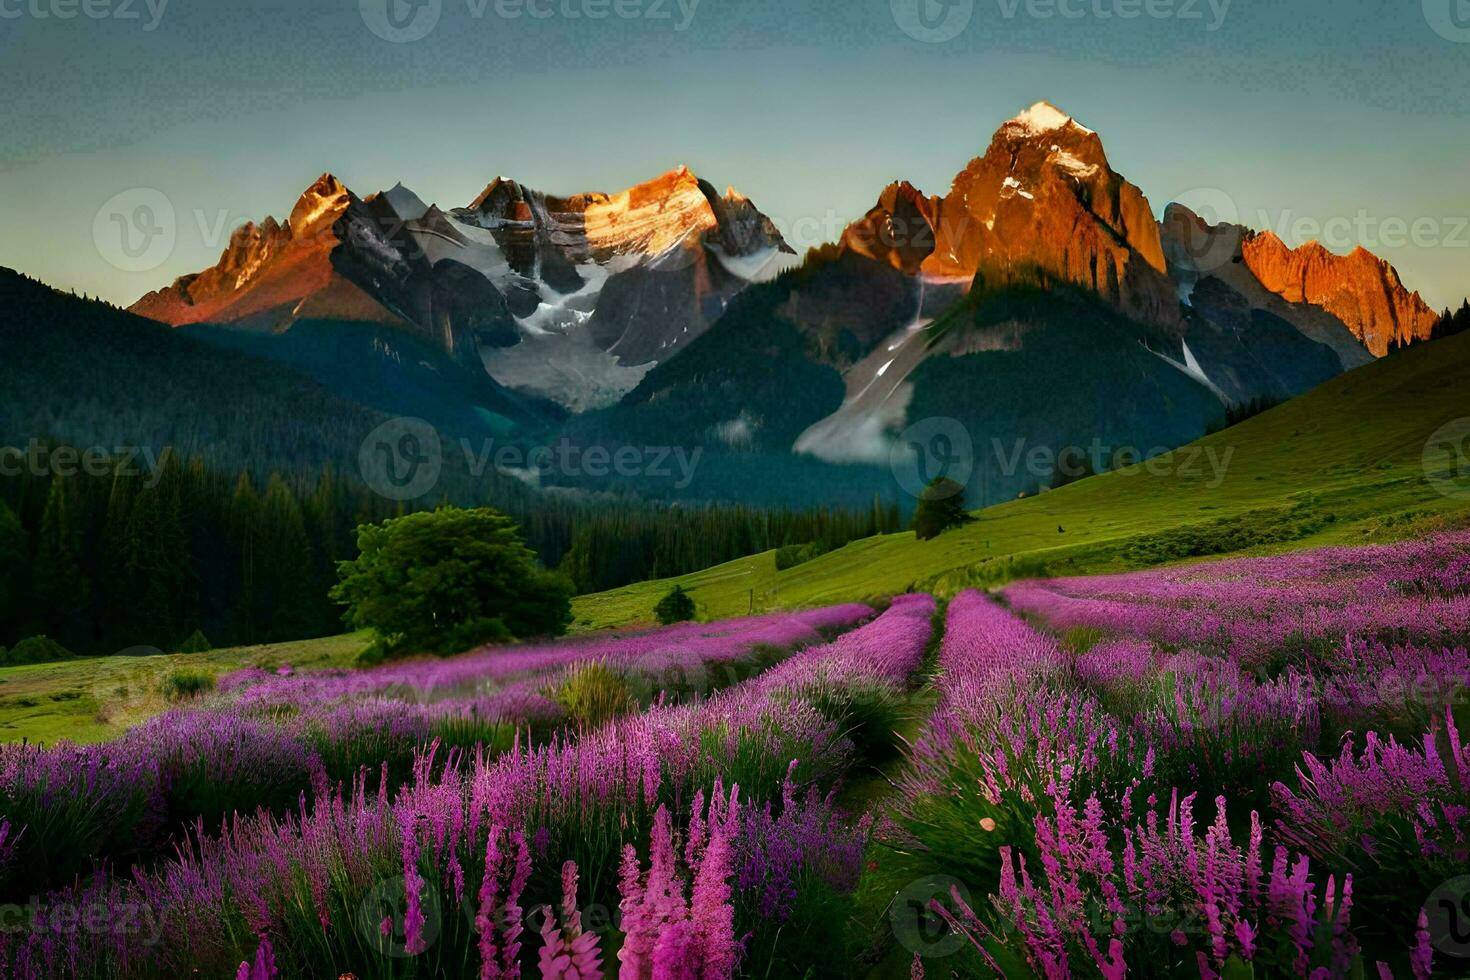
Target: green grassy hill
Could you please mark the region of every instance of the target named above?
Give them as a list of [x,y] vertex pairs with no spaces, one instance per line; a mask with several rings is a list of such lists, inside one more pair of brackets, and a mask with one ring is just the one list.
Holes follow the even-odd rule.
[[80,744],[104,742],[170,707],[161,688],[174,671],[202,672],[218,676],[249,666],[273,670],[285,663],[302,670],[350,667],[371,638],[364,632],[325,638],[213,650],[205,653],[91,657],[0,669],[0,742],[32,741],[49,745],[63,739]]
[[[1179,466],[1188,453],[1230,454],[1223,481],[1216,487],[1207,464],[1197,473],[1151,473],[1141,467],[1092,478],[1059,490],[979,511],[975,523],[925,543],[907,533],[867,539],[778,574],[771,551],[676,579],[652,582],[576,599],[576,630],[588,630],[651,620],[656,601],[677,581],[693,591],[702,618],[886,596],[918,586],[948,594],[968,585],[995,585],[1015,577],[1108,571],[1241,549],[1263,550],[1377,540],[1419,533],[1470,517],[1470,472],[1458,482],[1464,493],[1447,498],[1427,481],[1422,456],[1427,438],[1449,420],[1469,416],[1470,333],[1405,352],[1342,376],[1292,402],[1159,459],[1154,469]],[[246,665],[348,666],[367,641],[364,634],[312,641],[148,658],[87,658],[0,671],[0,739],[103,741],[166,707],[158,688],[171,670],[190,667],[220,673]]]
[[[860,541],[795,568],[777,573],[772,552],[684,576],[582,597],[575,602],[576,630],[596,629],[650,619],[653,604],[676,582],[693,592],[702,617],[717,617],[757,610],[804,606],[892,594],[916,587],[950,593],[971,584],[993,585],[1017,577],[1110,571],[1250,548],[1256,551],[1390,538],[1456,522],[1470,512],[1470,479],[1460,478],[1460,494],[1446,497],[1427,480],[1423,459],[1427,439],[1447,422],[1470,415],[1470,334],[1420,346],[1345,374],[1282,406],[1153,461],[978,512],[975,523],[924,543],[905,533]],[[1222,481],[1212,471],[1209,456],[1226,463]]]

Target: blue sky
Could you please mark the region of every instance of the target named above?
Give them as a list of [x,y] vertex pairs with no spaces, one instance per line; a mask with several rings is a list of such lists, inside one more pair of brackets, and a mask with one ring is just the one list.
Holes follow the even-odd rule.
[[[1101,133],[1114,167],[1143,188],[1158,212],[1173,198],[1202,203],[1294,242],[1316,236],[1341,253],[1360,243],[1385,257],[1436,307],[1459,302],[1470,288],[1470,2],[1461,0],[870,0],[306,0],[0,0],[0,75],[7,125],[0,127],[0,264],[122,303],[215,261],[231,226],[272,213],[283,218],[302,189],[328,169],[362,195],[401,182],[446,207],[465,204],[497,173],[555,193],[618,189],[684,163],[720,187],[737,185],[802,247],[835,235],[897,177],[939,194],[1003,121],[1034,101],[1049,99]],[[121,261],[103,244],[108,202],[133,202],[142,187],[173,212],[171,247],[140,262]]]

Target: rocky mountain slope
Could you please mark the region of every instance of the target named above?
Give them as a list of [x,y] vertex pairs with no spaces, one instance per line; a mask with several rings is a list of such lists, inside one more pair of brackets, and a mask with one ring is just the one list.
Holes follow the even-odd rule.
[[[1112,169],[1098,134],[1043,102],[1001,125],[984,154],[965,167],[942,198],[895,181],[838,242],[809,254],[802,269],[746,292],[717,326],[678,359],[659,365],[619,406],[571,428],[583,439],[612,443],[661,431],[710,449],[707,470],[723,482],[744,485],[737,470],[769,471],[778,458],[791,483],[827,480],[880,492],[893,487],[892,467],[904,465],[908,427],[937,418],[958,424],[989,472],[981,491],[990,501],[1053,483],[1057,474],[996,459],[995,446],[1058,451],[1094,442],[1152,450],[1181,444],[1221,424],[1228,408],[1287,399],[1373,359],[1349,310],[1322,308],[1258,275],[1245,256],[1256,236],[1243,228],[1209,226],[1186,209],[1171,206],[1161,223],[1141,190]],[[1411,302],[1406,292],[1387,290],[1397,303]],[[800,473],[783,456],[808,460]]]
[[[1175,204],[1159,220],[1142,190],[1113,169],[1099,135],[1050,103],[1037,103],[999,126],[985,151],[962,169],[941,197],[897,181],[835,243],[812,250],[798,268],[775,225],[733,188],[723,194],[682,167],[620,193],[554,197],[498,177],[468,206],[442,211],[401,186],[361,199],[328,175],[310,188],[286,220],[241,228],[216,267],[139,300],[137,312],[192,329],[206,339],[284,361],[337,391],[351,388],[377,410],[406,413],[421,401],[456,427],[570,440],[580,447],[680,446],[705,452],[697,479],[675,491],[637,476],[592,480],[584,474],[546,473],[551,482],[585,489],[796,504],[894,495],[894,472],[913,462],[911,427],[938,419],[969,442],[985,499],[992,501],[1056,484],[1065,474],[1015,461],[1014,446],[1052,454],[1093,444],[1145,453],[1177,446],[1223,424],[1229,412],[1294,397],[1387,351],[1392,341],[1426,336],[1435,317],[1387,264],[1363,251],[1338,257],[1313,244],[1291,251],[1271,234],[1209,223]],[[453,401],[472,403],[459,418]]]
[[360,199],[332,175],[324,175],[303,194],[284,224],[271,219],[237,229],[217,265],[143,297],[132,308],[136,313],[174,325],[205,323],[278,333],[303,320],[358,321],[405,329],[466,364],[480,365],[500,385],[577,411],[611,403],[631,389],[653,364],[668,358],[705,330],[748,283],[772,276],[790,250],[770,221],[732,188],[723,195],[683,167],[617,194],[590,193],[559,199],[498,177],[467,207],[443,211],[401,186]]
[[1314,240],[1291,250],[1270,230],[1242,238],[1242,252],[1246,266],[1266,288],[1290,303],[1317,306],[1341,320],[1375,356],[1385,356],[1391,344],[1427,339],[1439,316],[1416,293],[1406,290],[1393,266],[1360,246],[1347,256],[1336,255]]
[[1099,136],[1048,103],[1039,103],[999,127],[987,151],[957,175],[947,196],[928,198],[904,181],[884,190],[875,209],[844,233],[845,248],[938,283],[970,285],[979,274],[992,284],[1039,273],[1092,290],[1126,314],[1149,322],[1176,323],[1178,305],[1168,279],[1157,222],[1141,190],[1111,169]]

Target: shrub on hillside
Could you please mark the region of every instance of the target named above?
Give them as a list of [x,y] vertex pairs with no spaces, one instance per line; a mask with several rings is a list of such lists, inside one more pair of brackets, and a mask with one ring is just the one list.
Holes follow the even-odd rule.
[[205,669],[184,667],[172,670],[166,675],[160,685],[160,692],[168,701],[177,701],[196,696],[214,689],[216,681],[215,675]]
[[696,613],[695,605],[691,597],[677,584],[672,590],[663,597],[655,607],[655,614],[661,624],[667,625],[692,620]]
[[197,629],[174,649],[176,653],[204,653],[213,649],[212,645],[208,639],[201,630]]
[[4,659],[0,661],[0,665],[13,666],[51,662],[72,658],[73,654],[59,643],[43,635],[26,638],[19,642],[4,655]]
[[948,530],[961,526],[973,520],[964,508],[964,487],[958,483],[945,477],[936,477],[925,489],[916,508],[912,526],[918,540],[929,540]]
[[340,581],[331,596],[349,608],[346,618],[351,627],[374,629],[385,654],[427,651],[452,655],[480,644],[508,639],[562,634],[571,620],[571,585],[566,579],[539,566],[511,519],[493,509],[440,508],[358,528],[359,558],[338,563]]
[[1333,515],[1320,513],[1312,503],[1305,501],[1286,508],[1271,508],[1249,511],[1239,515],[1175,528],[1132,538],[1124,548],[1124,555],[1130,563],[1144,566],[1237,551],[1257,546],[1299,540],[1319,531],[1335,519]]
[[817,542],[783,546],[776,551],[775,562],[778,571],[783,570],[803,564],[829,552],[831,548],[824,542]]

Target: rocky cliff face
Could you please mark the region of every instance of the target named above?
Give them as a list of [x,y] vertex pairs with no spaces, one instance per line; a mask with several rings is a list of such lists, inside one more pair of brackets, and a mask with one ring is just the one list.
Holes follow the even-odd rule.
[[972,161],[956,178],[946,196],[928,199],[907,183],[890,185],[873,211],[849,228],[842,243],[849,249],[905,271],[918,271],[931,280],[968,284],[979,274],[988,284],[1039,277],[1086,287],[1129,315],[1152,323],[1177,324],[1179,319],[1174,289],[1168,279],[1157,223],[1142,192],[1110,168],[1100,137],[1049,103],[1039,103],[999,127],[984,155]]
[[1348,256],[1336,255],[1315,241],[1290,250],[1273,232],[1245,234],[1241,251],[1246,265],[1265,288],[1291,303],[1305,303],[1322,308],[1342,321],[1375,356],[1384,356],[1393,342],[1427,339],[1438,317],[1419,295],[1405,288],[1393,266],[1359,246]]
[[245,328],[277,332],[299,319],[318,315],[401,325],[402,319],[335,270],[329,256],[343,242],[335,227],[348,212],[361,212],[364,204],[331,174],[324,174],[299,197],[285,224],[267,216],[260,224],[248,223],[235,231],[216,265],[199,273],[183,276],[167,287],[147,294],[130,308],[135,313],[176,326],[197,323],[233,323]]
[[617,194],[593,193],[557,198],[498,177],[467,207],[443,211],[401,186],[361,199],[328,174],[303,193],[284,225],[271,219],[239,229],[215,266],[140,299],[133,311],[171,324],[220,323],[277,332],[304,318],[369,321],[403,327],[427,338],[465,363],[480,364],[497,382],[580,411],[620,398],[652,366],[700,335],[746,285],[778,272],[790,250],[767,217],[732,188],[723,195],[683,167]]
[[[1021,373],[1055,359],[1041,374],[964,386],[970,407],[951,405],[952,413],[1006,412],[996,401],[1008,387],[1019,405],[1029,382],[1054,401],[1053,412],[1035,406],[1018,435],[1034,439],[1076,404],[1046,379],[1053,371],[1132,403],[1151,385],[1182,401],[1218,406],[1289,398],[1373,358],[1362,342],[1364,322],[1403,319],[1406,293],[1341,283],[1309,262],[1263,254],[1259,237],[1237,226],[1209,226],[1186,208],[1172,207],[1160,224],[1141,190],[1112,169],[1098,135],[1049,103],[1038,103],[1000,126],[985,153],[966,166],[943,197],[928,196],[907,182],[895,182],[792,289],[779,312],[802,332],[810,356],[842,373],[847,391],[842,405],[800,434],[794,450],[835,463],[872,462],[891,450],[891,438],[940,396],[924,387],[938,379],[977,378],[1003,361]],[[1398,281],[1382,263],[1349,257],[1368,283]],[[1103,362],[1120,372],[1112,379],[1096,376]],[[1043,290],[996,291],[1010,282]],[[1284,271],[1255,270],[1252,258]],[[970,289],[970,306],[954,305]]]
[[1249,229],[1232,224],[1210,225],[1188,208],[1176,203],[1169,205],[1160,226],[1171,276],[1177,285],[1182,302],[1196,310],[1208,309],[1200,286],[1209,286],[1211,279],[1235,295],[1246,308],[1285,320],[1307,337],[1334,350],[1346,370],[1371,362],[1372,356],[1349,323],[1319,306],[1282,296],[1265,285],[1244,257],[1255,234]]
[[941,199],[926,196],[907,181],[891,183],[881,194],[875,207],[845,230],[840,243],[841,248],[849,253],[868,258],[910,275],[917,275],[934,252]]

